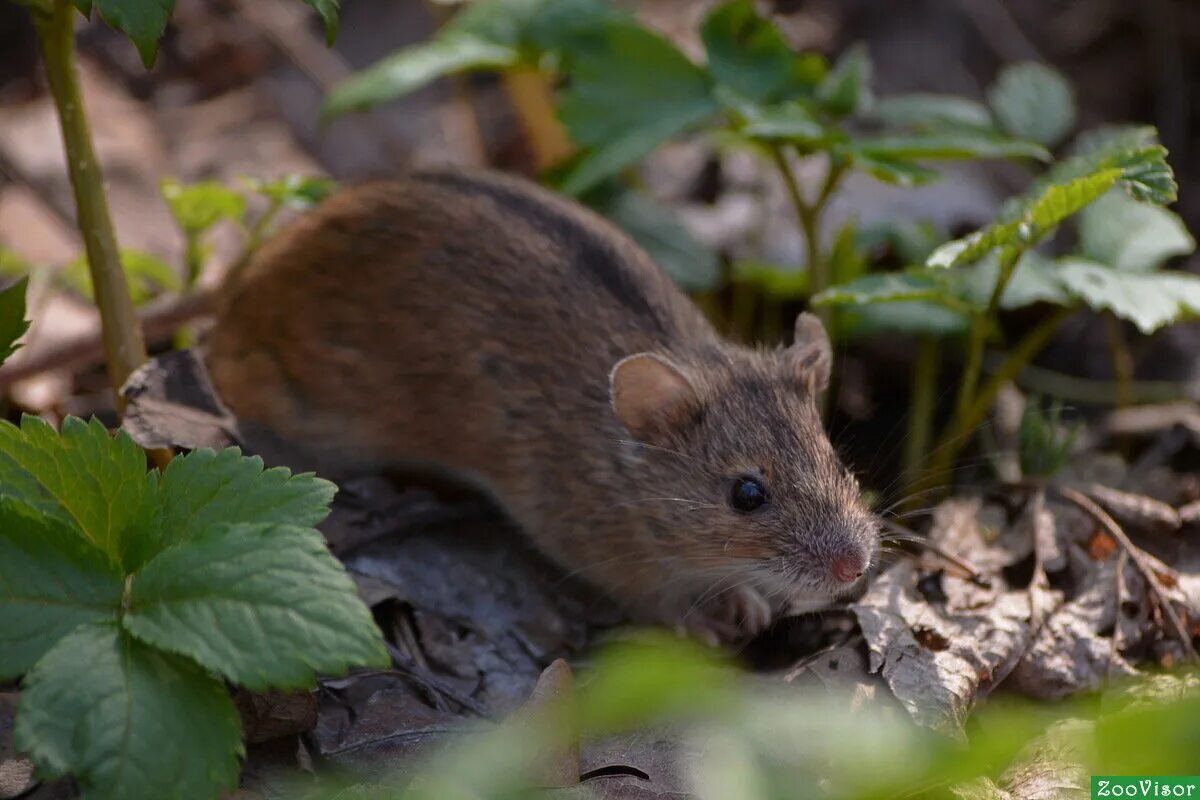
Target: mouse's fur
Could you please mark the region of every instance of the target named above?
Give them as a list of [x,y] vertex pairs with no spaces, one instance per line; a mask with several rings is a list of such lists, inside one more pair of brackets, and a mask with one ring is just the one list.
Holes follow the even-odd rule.
[[[343,190],[267,243],[223,297],[207,358],[215,385],[261,450],[280,440],[305,449],[300,464],[334,477],[376,468],[429,467],[447,471],[487,488],[548,556],[635,608],[719,639],[755,632],[768,624],[771,609],[827,601],[849,587],[829,577],[832,559],[851,556],[865,569],[877,553],[876,530],[851,478],[824,434],[814,400],[829,376],[829,342],[816,318],[802,314],[792,348],[757,351],[725,342],[663,272],[628,237],[592,212],[521,180],[490,173],[443,170]],[[760,477],[770,502],[749,514],[730,506],[733,482],[745,474]]]

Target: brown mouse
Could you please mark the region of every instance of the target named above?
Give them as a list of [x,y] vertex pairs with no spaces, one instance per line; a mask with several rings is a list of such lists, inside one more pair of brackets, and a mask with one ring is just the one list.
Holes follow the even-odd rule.
[[489,172],[436,170],[344,190],[267,242],[222,298],[207,357],[214,385],[249,433],[247,444],[270,458],[273,441],[305,448],[292,463],[335,478],[380,469],[435,469],[467,481],[491,493],[544,553],[642,615],[682,626],[708,640],[735,640],[764,630],[775,611],[817,608],[855,588],[878,554],[877,526],[823,430],[815,401],[828,382],[831,354],[827,334],[814,315],[800,314],[793,346],[756,350],[722,340],[694,305],[629,237],[593,212],[526,181]]

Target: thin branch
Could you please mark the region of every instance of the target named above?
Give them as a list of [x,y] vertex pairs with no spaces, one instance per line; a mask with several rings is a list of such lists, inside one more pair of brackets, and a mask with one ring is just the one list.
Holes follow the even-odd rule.
[[1164,595],[1160,589],[1157,577],[1151,565],[1146,562],[1143,552],[1131,541],[1121,527],[1098,505],[1090,498],[1075,489],[1065,486],[1054,486],[1055,491],[1062,497],[1080,508],[1096,520],[1115,541],[1126,551],[1146,583],[1149,592],[1154,598],[1170,623],[1174,633],[1182,645],[1190,660],[1195,661],[1200,659],[1194,647],[1190,636],[1175,610],[1170,599]]

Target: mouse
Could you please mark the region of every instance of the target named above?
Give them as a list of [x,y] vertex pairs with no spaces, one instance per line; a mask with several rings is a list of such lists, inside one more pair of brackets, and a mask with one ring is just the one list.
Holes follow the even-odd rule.
[[764,631],[778,615],[821,608],[860,589],[880,549],[877,522],[823,428],[818,402],[830,382],[831,341],[817,316],[800,313],[789,346],[755,348],[727,340],[640,246],[604,217],[527,179],[486,170],[437,168],[344,188],[270,238],[220,292],[204,355],[216,392],[237,418],[245,445],[269,461],[285,451],[291,467],[312,469],[336,482],[357,474],[399,470],[447,477],[489,495],[545,557],[623,605],[635,619],[672,625],[710,644],[739,643]]

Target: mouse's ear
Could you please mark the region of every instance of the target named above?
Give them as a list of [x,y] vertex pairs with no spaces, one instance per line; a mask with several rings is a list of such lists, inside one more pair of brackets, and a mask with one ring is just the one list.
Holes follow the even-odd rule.
[[619,419],[634,436],[641,440],[648,440],[684,422],[699,406],[699,398],[694,386],[681,369],[665,357],[650,353],[640,353],[626,357],[617,363],[610,374],[610,395],[612,405]]
[[808,312],[801,312],[796,319],[794,343],[786,350],[786,358],[802,382],[815,393],[823,392],[828,386],[832,364],[832,349],[826,330],[818,317]]

